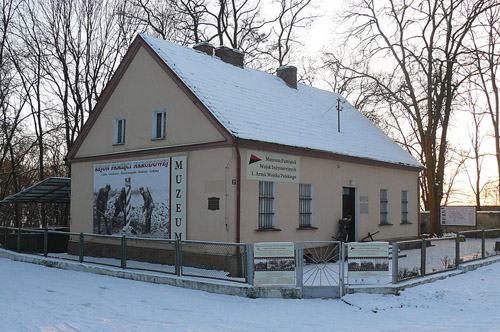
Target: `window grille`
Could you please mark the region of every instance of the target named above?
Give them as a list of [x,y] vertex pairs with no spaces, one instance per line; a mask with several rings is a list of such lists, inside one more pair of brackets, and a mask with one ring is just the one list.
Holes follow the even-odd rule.
[[259,181],[259,218],[258,225],[259,229],[270,229],[274,228],[274,182],[264,181]]
[[381,189],[380,192],[380,223],[383,224],[389,224],[389,216],[388,204],[389,206],[388,197],[388,190],[386,189]]
[[312,226],[312,184],[299,184],[299,228],[306,228]]
[[409,221],[408,214],[409,216],[408,209],[408,191],[404,190],[402,190],[401,212],[402,214],[402,223],[409,223]]

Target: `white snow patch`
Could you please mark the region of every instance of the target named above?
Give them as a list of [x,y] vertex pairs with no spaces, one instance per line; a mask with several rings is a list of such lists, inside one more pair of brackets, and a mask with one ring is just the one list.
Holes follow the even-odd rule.
[[2,314],[1,331],[8,331],[184,331],[468,331],[497,331],[500,324],[498,301],[500,297],[500,262],[461,275],[408,289],[399,296],[359,294],[348,295],[343,298],[349,305],[340,300],[309,300],[251,299],[214,294],[163,285],[140,282],[81,272],[62,270],[0,258],[0,279],[12,286],[0,288],[0,310]]

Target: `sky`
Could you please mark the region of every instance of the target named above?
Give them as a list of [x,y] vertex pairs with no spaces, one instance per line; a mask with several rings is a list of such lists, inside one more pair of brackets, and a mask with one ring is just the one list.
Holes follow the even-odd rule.
[[[341,27],[339,22],[343,11],[348,5],[350,1],[330,0],[316,0],[317,10],[322,15],[316,19],[309,30],[305,32],[304,41],[304,53],[314,58],[320,56],[322,50],[327,49],[335,48],[335,34],[340,32]],[[471,115],[463,111],[455,112],[454,120],[451,125],[449,136],[450,145],[454,148],[464,151],[470,150],[470,136],[472,120]],[[450,199],[449,205],[453,205],[476,204],[471,196],[470,181],[474,182],[476,178],[475,173],[475,166],[473,160],[467,163],[469,167],[470,180],[466,171],[461,172],[455,180],[455,189],[458,191]],[[498,170],[494,156],[490,155],[485,157],[481,176],[482,180],[493,179],[497,178],[498,174]],[[490,136],[484,138],[482,153],[491,153],[495,152],[494,139]],[[483,121],[484,125],[482,131],[484,133],[491,131],[490,119],[486,118]],[[448,176],[455,169],[448,167]],[[320,85],[319,88],[326,88]]]

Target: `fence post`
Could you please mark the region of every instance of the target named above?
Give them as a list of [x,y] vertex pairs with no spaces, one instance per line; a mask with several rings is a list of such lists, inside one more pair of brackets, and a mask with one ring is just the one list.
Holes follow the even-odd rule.
[[485,243],[485,231],[483,228],[482,233],[482,238],[481,249],[481,253],[483,260],[486,256]]
[[181,276],[182,272],[182,250],[181,241],[179,240],[175,240],[175,247],[174,245],[175,251],[175,273],[177,276]]
[[18,228],[17,241],[17,252],[20,253],[21,251],[21,227]]
[[7,249],[8,249],[7,241],[8,237],[7,235],[8,233],[8,229],[6,228],[4,228],[4,248]]
[[254,274],[253,255],[253,244],[246,244],[245,247],[247,261],[246,259],[247,273],[247,282],[248,284],[253,286],[254,282]]
[[303,285],[303,243],[301,242],[297,242],[295,243],[296,249],[296,268],[296,287],[300,287],[302,291]]
[[127,240],[126,235],[123,235],[121,241],[121,267],[122,269],[126,269],[127,267]]
[[458,231],[456,234],[456,247],[455,260],[456,264],[455,264],[457,269],[458,269],[460,262],[460,234]]
[[425,276],[426,272],[426,240],[424,239],[422,239],[421,252],[421,275],[422,277]]
[[45,228],[44,233],[44,256],[47,257],[48,255],[48,230],[49,229]]
[[393,284],[397,284],[398,282],[398,244],[397,242],[393,242],[392,245],[392,282]]
[[82,263],[83,263],[84,259],[84,234],[82,233],[80,233],[79,238],[79,262]]

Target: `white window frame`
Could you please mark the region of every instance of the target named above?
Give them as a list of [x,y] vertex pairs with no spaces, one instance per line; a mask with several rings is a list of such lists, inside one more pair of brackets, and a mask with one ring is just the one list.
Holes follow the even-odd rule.
[[386,225],[390,224],[389,220],[389,190],[387,189],[380,189],[380,224],[385,225]]
[[308,228],[313,227],[313,184],[308,184],[300,183],[299,186],[299,228]]
[[[126,119],[124,118],[118,118],[114,120],[114,126],[113,143],[114,145],[118,145],[125,144],[125,137],[126,123]],[[120,133],[120,128],[121,130],[121,136]]]
[[406,223],[410,223],[409,216],[409,195],[408,190],[402,190],[401,193],[401,223],[406,224]]
[[[152,116],[152,139],[155,140],[161,139],[165,139],[166,135],[166,109],[160,109],[158,110],[154,110]],[[161,114],[162,116],[161,122],[160,135],[158,135],[158,114]]]
[[274,229],[275,227],[275,182],[267,181],[259,181],[259,199],[258,222],[258,230]]

